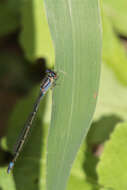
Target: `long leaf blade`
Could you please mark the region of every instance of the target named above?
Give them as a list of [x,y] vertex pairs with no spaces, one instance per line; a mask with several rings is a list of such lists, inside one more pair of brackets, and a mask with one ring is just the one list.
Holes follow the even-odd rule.
[[101,29],[100,25],[98,1],[80,0],[46,0],[45,4],[51,33],[54,44],[56,56],[56,70],[65,72],[67,74],[59,73],[59,77],[60,85],[54,89],[53,98],[53,111],[48,141],[47,168],[47,190],[64,190],[66,186],[72,164],[76,156],[76,154],[90,126],[91,120],[92,119],[96,103],[96,97],[98,90],[100,68],[101,40]]

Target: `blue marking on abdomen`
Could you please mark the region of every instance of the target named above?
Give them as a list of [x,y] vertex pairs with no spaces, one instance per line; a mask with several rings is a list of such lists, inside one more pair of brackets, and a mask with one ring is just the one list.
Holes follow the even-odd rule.
[[10,172],[14,165],[14,162],[10,162],[8,168],[7,173],[11,173]]

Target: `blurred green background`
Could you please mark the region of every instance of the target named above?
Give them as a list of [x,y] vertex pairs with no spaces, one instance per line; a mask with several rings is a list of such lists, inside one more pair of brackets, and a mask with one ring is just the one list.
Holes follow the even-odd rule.
[[[103,34],[103,50],[99,97],[93,122],[86,140],[80,150],[71,173],[68,189],[103,190],[127,190],[127,158],[126,160],[127,150],[126,146],[127,142],[127,83],[127,0],[102,0],[101,5],[102,28]],[[1,140],[0,155],[0,190],[8,188],[9,184],[12,189],[18,188],[22,178],[19,175],[17,180],[14,174],[14,178],[18,181],[16,185],[13,181],[12,178],[1,174],[6,171],[7,165],[11,157],[11,153],[12,148],[20,129],[17,129],[18,124],[22,126],[30,110],[38,91],[37,89],[44,75],[45,70],[49,67],[52,68],[54,64],[54,52],[49,30],[44,12],[44,8],[40,0],[25,1],[21,0],[1,0],[0,3],[0,85],[0,133]],[[49,93],[44,102],[41,106],[44,113],[44,119],[38,114],[35,123],[49,125],[50,118],[51,104],[50,94]],[[39,145],[42,140],[41,138],[35,140],[33,136],[29,138]],[[43,137],[46,136],[47,132],[44,126]],[[35,169],[35,173],[38,171],[38,163]],[[45,181],[41,181],[40,183],[45,186]],[[11,131],[14,131],[15,127],[15,138]],[[39,179],[34,179],[36,184]],[[17,123],[20,121],[22,116],[22,123]],[[37,155],[42,153],[37,151]],[[23,153],[29,155],[32,153]],[[12,126],[14,122],[16,126]],[[37,134],[41,133],[39,130]],[[31,187],[27,187],[29,190]],[[45,148],[43,147],[43,152]]]

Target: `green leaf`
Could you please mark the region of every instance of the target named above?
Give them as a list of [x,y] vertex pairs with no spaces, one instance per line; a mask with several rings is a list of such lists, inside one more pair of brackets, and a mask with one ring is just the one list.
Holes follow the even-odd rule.
[[73,190],[77,189],[84,190],[82,189],[87,188],[91,190],[92,189],[92,185],[90,183],[89,185],[85,178],[85,174],[83,170],[84,153],[84,148],[83,145],[80,149],[80,151],[79,151],[76,159],[73,165],[70,178],[69,179],[68,188],[66,189],[70,190],[74,189]]
[[13,1],[1,1],[0,4],[0,27],[1,25],[0,30],[0,36],[8,35],[8,34],[13,32],[17,29],[19,28],[20,24],[20,18],[19,9],[20,5],[21,5],[19,0],[17,0],[17,4],[15,0],[11,0]]
[[27,0],[26,2],[25,0],[21,10],[21,15],[22,27],[23,27],[20,38],[20,42],[23,48],[27,58],[31,61],[35,61],[37,58],[41,58],[44,57],[47,61],[51,68],[54,62],[54,52],[51,39],[47,22],[46,18],[43,4],[43,0]]
[[108,140],[104,147],[104,151],[102,155],[97,169],[99,177],[99,183],[105,187],[117,190],[121,190],[119,189],[125,190],[127,189],[127,185],[126,181],[127,177],[127,160],[125,155],[127,155],[127,147],[126,149],[127,141],[127,123],[122,123],[117,125],[115,130],[111,137],[109,141]]
[[112,188],[101,188],[98,190],[115,190]]
[[103,61],[107,63],[113,70],[115,72],[116,76],[121,83],[125,85],[127,85],[127,76],[126,72],[127,68],[127,57],[126,52],[123,46],[123,45],[118,37],[114,31],[113,27],[112,26],[111,21],[107,16],[103,10],[103,44]]
[[[84,159],[86,159],[86,154],[87,150],[85,145],[84,147],[84,144],[81,146],[76,159],[74,163],[71,171],[71,175],[69,179],[69,182],[67,188],[69,190],[78,190],[76,189],[85,190],[83,189],[92,190],[98,190],[97,181],[95,185],[95,180],[94,183],[91,177],[90,176],[88,181],[88,177],[87,175],[85,170],[84,172]],[[91,163],[91,158],[89,157],[90,158],[89,161],[89,166],[85,166],[88,167],[91,165],[91,169],[93,165],[93,163]]]
[[106,64],[102,64],[101,75],[100,86],[99,99],[98,97],[97,107],[94,119],[98,119],[101,117],[105,115],[105,116],[114,115],[119,118],[123,120],[126,120],[127,118],[127,112],[126,114],[127,107],[127,103],[126,99],[127,95],[127,88],[126,88],[119,83],[114,74]]
[[98,120],[92,123],[92,125],[87,136],[87,143],[90,145],[97,145],[101,143],[103,143],[109,138],[110,134],[113,130],[117,123],[120,123],[118,122],[122,121],[120,117],[113,115],[106,115],[108,116],[103,116]]
[[8,188],[11,190],[15,190],[16,188],[15,189],[15,184],[13,180],[13,176],[8,175],[7,173],[7,169],[8,168],[4,167],[0,169],[1,174],[0,179],[0,189],[3,190],[8,190]]
[[46,0],[45,4],[51,33],[54,44],[56,61],[55,68],[59,73],[59,77],[60,85],[55,87],[53,95],[53,110],[50,130],[48,139],[47,170],[47,190],[64,190],[66,186],[70,171],[77,152],[82,142],[88,131],[94,111],[96,103],[96,96],[98,92],[98,88],[100,68],[101,40],[100,33],[101,27],[100,23],[98,1],[92,0],[93,1],[85,0],[71,0],[67,1],[59,0],[52,1],[50,0]]
[[91,179],[91,182],[93,182],[97,184],[97,178],[96,167],[99,160],[98,158],[91,149],[91,147],[87,145],[87,147],[84,153],[85,157],[83,165],[84,170],[87,177],[87,179]]
[[[69,186],[67,190],[75,190],[79,189],[82,190],[86,189],[89,190],[93,190],[93,185],[89,183],[88,183],[86,179],[79,179],[81,178],[74,176],[72,176],[70,177]],[[97,190],[95,187],[94,190]]]
[[107,14],[110,20],[111,20],[114,27],[120,34],[127,36],[127,29],[126,25],[127,15],[127,1],[125,0],[103,0],[103,4],[104,10]]

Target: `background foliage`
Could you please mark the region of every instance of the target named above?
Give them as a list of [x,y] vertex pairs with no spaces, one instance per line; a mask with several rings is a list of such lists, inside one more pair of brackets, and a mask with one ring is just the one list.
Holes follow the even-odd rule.
[[[45,189],[46,145],[47,129],[50,121],[51,99],[50,92],[41,105],[37,118],[34,124],[39,126],[37,131],[34,127],[32,133],[36,134],[35,136],[31,135],[21,157],[17,162],[17,169],[15,169],[13,175],[6,175],[7,164],[11,157],[10,153],[14,143],[25,120],[32,107],[35,98],[38,92],[38,85],[41,79],[43,70],[41,70],[43,61],[43,68],[46,67],[44,57],[48,65],[54,64],[54,54],[46,18],[42,22],[41,18],[43,15],[43,6],[40,2],[41,0],[26,1],[18,0],[13,0],[9,1],[0,1],[0,30],[0,58],[1,62],[0,77],[1,95],[0,102],[1,106],[0,113],[0,118],[1,122],[0,129],[1,138],[7,134],[7,138],[2,138],[1,142],[0,157],[0,190],[13,189],[35,189],[40,188]],[[127,130],[126,116],[127,108],[127,52],[127,28],[126,24],[127,16],[127,4],[126,0],[102,0],[101,5],[103,32],[103,56],[99,96],[93,123],[88,135],[79,152],[72,169],[67,190],[83,189],[92,190],[127,190],[126,176],[127,164],[126,158]],[[25,172],[27,177],[22,182],[22,172]],[[27,165],[27,170],[31,171],[31,175],[25,170]]]

